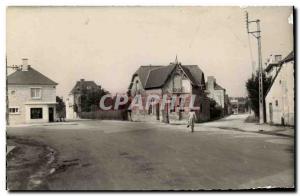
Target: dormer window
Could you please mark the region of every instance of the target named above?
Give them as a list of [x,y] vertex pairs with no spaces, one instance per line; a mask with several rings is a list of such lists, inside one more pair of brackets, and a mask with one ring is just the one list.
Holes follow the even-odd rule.
[[31,98],[34,99],[41,99],[42,94],[41,89],[42,88],[31,88]]

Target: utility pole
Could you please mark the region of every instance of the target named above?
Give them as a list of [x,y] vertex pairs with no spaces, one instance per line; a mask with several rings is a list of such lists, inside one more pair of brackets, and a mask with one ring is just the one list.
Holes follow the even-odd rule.
[[[247,33],[252,35],[257,39],[258,49],[258,63],[259,69],[258,67],[259,73],[259,123],[262,124],[265,122],[264,117],[264,104],[263,87],[263,72],[262,63],[261,44],[261,37],[260,32],[261,34],[260,25],[260,21],[259,19],[250,21],[248,17],[248,12],[246,12],[246,19]],[[249,28],[249,24],[251,24],[252,23],[256,23],[257,27],[256,31],[250,31]]]
[[5,67],[6,71],[6,124],[9,125],[9,106],[8,91],[8,77],[7,79],[8,73],[8,68],[15,70],[19,69],[21,67],[17,65],[8,66],[7,63],[7,55],[6,57],[6,69]]

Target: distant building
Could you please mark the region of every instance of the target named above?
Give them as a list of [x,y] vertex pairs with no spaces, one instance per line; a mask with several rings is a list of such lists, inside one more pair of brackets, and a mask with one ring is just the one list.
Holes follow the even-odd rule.
[[282,59],[282,55],[270,55],[268,59],[267,59],[265,71],[267,77],[271,77],[273,78],[276,74],[278,70],[280,67],[280,62]]
[[88,91],[95,91],[102,87],[100,86],[99,86],[93,81],[85,81],[84,79],[80,79],[80,81],[77,81],[74,87],[73,87],[66,100],[66,118],[69,119],[74,119],[79,118],[79,113],[82,112],[82,95]]
[[27,59],[23,59],[22,67],[11,74],[7,76],[8,84],[8,99],[9,107],[9,123],[12,124],[34,123],[47,122],[51,122],[55,121],[56,105],[56,87],[57,83],[48,78],[30,66]]
[[232,105],[231,105],[229,96],[226,94],[225,95],[225,112],[228,116],[229,115],[233,113],[232,110]]
[[175,63],[171,63],[167,66],[155,66],[151,65],[147,66],[142,66],[133,74],[129,88],[131,97],[135,97],[137,95],[141,95],[142,97],[146,97],[151,94],[155,94],[161,96],[168,95],[168,97],[176,96],[178,98],[174,108],[171,108],[171,104],[166,104],[166,107],[162,110],[160,110],[160,103],[155,104],[155,106],[151,107],[147,110],[145,109],[141,111],[137,109],[132,111],[132,120],[137,121],[160,121],[168,123],[182,121],[186,121],[190,110],[188,101],[182,108],[181,105],[183,100],[179,97],[183,95],[189,96],[195,94],[196,96],[195,105],[201,107],[196,112],[197,121],[200,122],[209,120],[210,116],[210,110],[209,101],[205,94],[205,81],[204,74],[200,68],[196,65],[183,65],[178,62],[176,57]]
[[249,110],[249,105],[247,103],[248,98],[244,97],[230,97],[229,100],[230,98],[231,109],[233,114],[243,114],[248,112]]
[[207,96],[216,101],[217,105],[221,107],[222,109],[222,114],[223,116],[228,114],[228,103],[226,103],[226,90],[217,83],[215,77],[213,76],[209,76],[207,77],[206,88]]
[[295,113],[294,101],[295,97],[294,96],[295,91],[294,90],[294,52],[292,52],[282,60],[279,64],[279,68],[276,73],[272,81],[271,86],[268,90],[265,97],[266,107],[266,119],[267,123],[273,124],[290,125],[294,125],[294,111]]

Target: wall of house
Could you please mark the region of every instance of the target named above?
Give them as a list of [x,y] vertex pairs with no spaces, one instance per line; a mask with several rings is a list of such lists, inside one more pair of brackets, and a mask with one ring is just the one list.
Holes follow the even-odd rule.
[[[17,114],[9,114],[9,118],[10,124],[19,124],[43,121],[48,121],[48,107],[54,107],[54,117],[55,115],[55,106],[51,105],[48,104],[51,103],[55,103],[56,101],[56,89],[54,85],[30,85],[32,86],[24,85],[8,85],[8,91],[9,107],[18,107],[19,109],[19,113]],[[43,120],[37,119],[39,120],[36,120],[30,119],[30,108],[28,111],[28,108],[32,107],[36,107],[35,104],[39,104],[39,106],[44,107],[42,108],[47,107],[47,109],[43,109],[43,113],[47,111],[47,114],[43,115]],[[42,94],[41,99],[32,99],[31,97],[31,93],[30,88],[41,88],[42,90]]]
[[137,94],[143,93],[144,91],[142,84],[138,76],[135,76],[133,80],[133,84],[130,90],[131,90],[131,96],[135,96]]
[[216,81],[214,77],[213,76],[209,76],[207,81],[207,85],[208,97],[209,97],[216,101],[217,104],[223,108],[225,107],[225,91],[223,90],[216,90],[214,84]]
[[142,100],[143,110],[139,110],[139,108],[135,107],[132,109],[131,120],[136,121],[158,121],[157,118],[158,115],[159,117],[159,121],[162,121],[162,114],[160,110],[158,112],[156,108],[156,107],[160,107],[159,103],[154,106],[152,106],[152,109],[150,113],[149,114],[149,110],[146,110],[146,106],[147,98],[149,95],[158,95],[160,98],[162,95],[162,90],[160,89],[151,89],[153,90],[148,90],[144,91],[144,89],[140,95],[142,96]]
[[70,94],[66,100],[66,119],[74,119],[78,118],[78,116],[76,112],[74,110],[74,103],[75,105],[74,95],[72,94]]
[[294,62],[292,61],[282,65],[282,67],[273,83],[273,84],[267,95],[265,99],[266,103],[266,117],[267,123],[276,124],[294,125],[294,109],[295,111],[294,104]]
[[223,109],[225,105],[225,95],[224,90],[214,90],[214,94],[213,97],[214,97],[213,99],[218,103],[216,104],[220,105]]
[[[56,115],[56,113],[55,104],[36,104],[32,105],[25,105],[25,123],[42,123],[49,122],[49,107],[52,107],[54,110],[54,115],[53,113],[54,119]],[[43,113],[42,116],[44,118],[38,119],[32,119],[30,118],[30,114],[31,108],[42,108]],[[55,118],[54,120],[55,122]]]

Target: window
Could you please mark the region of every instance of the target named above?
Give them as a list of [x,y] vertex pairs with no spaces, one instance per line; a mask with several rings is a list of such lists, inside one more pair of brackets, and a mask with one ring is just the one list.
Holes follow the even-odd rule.
[[154,113],[153,106],[154,108],[153,104],[155,100],[154,99],[153,97],[150,101],[148,112],[149,116],[150,114],[154,114]]
[[277,62],[281,61],[282,56],[280,55],[275,55],[275,61]]
[[31,88],[31,98],[34,99],[40,99],[41,97],[41,88]]
[[278,100],[276,100],[275,103],[276,106],[278,106]]
[[181,80],[181,76],[179,75],[175,75],[173,79],[173,91],[176,92],[180,92],[182,88]]
[[12,114],[19,114],[19,107],[13,107],[9,108],[9,113]]
[[190,80],[184,79],[183,79],[182,82],[183,92],[191,92],[191,85],[189,81]]
[[178,103],[179,110],[180,112],[184,112],[184,98],[180,97],[179,100],[179,105]]
[[139,83],[138,79],[137,81],[136,79],[135,86],[135,94],[140,94]]
[[31,119],[42,119],[43,117],[42,111],[43,112],[42,108],[31,108],[30,111]]

